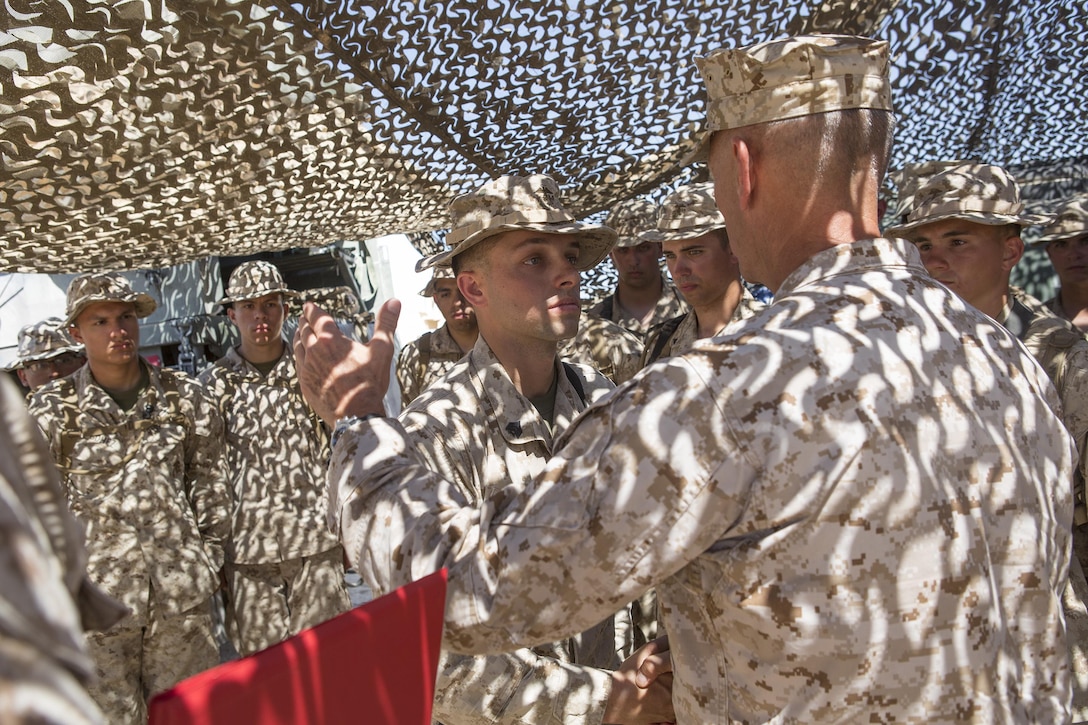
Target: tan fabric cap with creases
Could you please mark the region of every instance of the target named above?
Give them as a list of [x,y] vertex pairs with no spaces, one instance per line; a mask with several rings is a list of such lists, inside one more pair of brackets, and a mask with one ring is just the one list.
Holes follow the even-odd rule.
[[892,110],[891,91],[888,75],[888,42],[861,37],[829,34],[800,36],[766,42],[743,48],[718,50],[696,61],[707,90],[707,125],[709,131],[727,130],[762,123],[848,109]]
[[886,236],[900,236],[919,226],[955,218],[986,225],[1011,224],[1029,226],[1048,223],[1050,217],[1026,213],[1020,197],[1019,185],[1009,173],[1000,167],[988,164],[968,163],[940,172],[918,187],[907,210],[901,209],[898,224],[885,230]]
[[1046,243],[1079,237],[1088,234],[1088,197],[1082,196],[1065,201],[1054,210],[1054,218],[1042,231],[1042,235],[1034,242],[1037,244]]
[[426,297],[433,297],[437,291],[436,282],[443,279],[454,280],[455,276],[452,271],[452,268],[448,266],[435,267],[431,278],[419,295]]
[[488,182],[475,191],[458,196],[449,205],[451,228],[445,239],[451,248],[427,258],[417,265],[417,270],[450,264],[453,258],[486,239],[506,231],[527,229],[549,234],[571,234],[577,237],[581,246],[577,267],[581,270],[591,269],[604,258],[615,243],[616,233],[609,227],[578,222],[560,203],[558,186],[552,178],[544,175],[518,176],[507,175]]
[[726,228],[725,220],[715,202],[713,182],[704,182],[681,187],[665,197],[658,212],[656,228],[643,233],[642,240],[655,242],[680,241],[696,238],[715,230]]
[[118,272],[96,272],[79,275],[70,282],[67,289],[65,326],[71,326],[86,307],[93,303],[106,301],[119,302],[132,302],[135,306],[135,312],[138,318],[143,318],[153,313],[157,307],[157,302],[148,294],[135,292],[129,280]]
[[51,317],[39,322],[25,326],[19,330],[17,338],[17,358],[11,369],[19,369],[28,363],[50,359],[69,352],[80,353],[85,348],[68,334],[64,320],[58,317]]
[[913,205],[913,199],[919,188],[937,174],[973,162],[966,160],[931,160],[927,161],[905,164],[901,170],[889,172],[889,176],[896,186],[897,192],[897,205],[896,218],[901,219]]
[[294,297],[298,294],[287,287],[279,270],[274,264],[264,260],[246,261],[237,267],[230,276],[226,296],[217,303],[224,306],[239,301],[255,299],[269,294],[278,293],[288,297]]
[[612,207],[605,221],[605,225],[615,231],[617,235],[616,247],[623,248],[635,247],[644,242],[639,236],[643,233],[656,227],[657,207],[650,199],[643,197],[636,197],[619,203]]

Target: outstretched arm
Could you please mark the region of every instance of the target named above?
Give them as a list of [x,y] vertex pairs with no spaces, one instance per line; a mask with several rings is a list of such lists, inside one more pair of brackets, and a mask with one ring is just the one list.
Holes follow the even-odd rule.
[[[732,432],[739,424],[718,408],[707,381],[713,374],[710,361],[678,357],[618,389],[615,394],[588,408],[557,442],[557,452],[534,485],[497,494],[474,508],[454,486],[421,464],[401,424],[386,417],[349,425],[333,452],[330,467],[330,513],[337,522],[345,548],[362,575],[385,591],[447,566],[449,572],[444,642],[450,650],[469,653],[505,651],[561,639],[588,628],[686,565],[721,538],[741,514],[748,487],[757,474]],[[301,381],[314,409],[330,422],[342,416],[378,414],[388,381],[397,306],[387,302],[380,311],[374,339],[366,346],[344,338],[328,316],[308,304],[295,341]],[[697,427],[676,424],[688,420],[699,420]]]

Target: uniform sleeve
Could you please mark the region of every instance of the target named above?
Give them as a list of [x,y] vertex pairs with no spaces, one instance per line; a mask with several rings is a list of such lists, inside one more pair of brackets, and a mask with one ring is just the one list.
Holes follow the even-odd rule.
[[[703,375],[687,357],[660,364],[656,375],[640,376],[585,411],[557,442],[557,452],[536,484],[471,509],[454,486],[421,465],[398,422],[382,419],[358,423],[339,441],[330,470],[331,495],[343,537],[362,560],[362,570],[386,577],[385,585],[399,586],[446,566],[449,572],[444,642],[451,651],[471,653],[497,652],[555,641],[590,628],[687,564],[721,538],[743,511],[744,489],[755,477],[755,469],[734,441],[729,418],[716,409]],[[369,551],[366,541],[382,541],[383,545]]]
[[434,700],[434,718],[448,725],[596,725],[601,724],[611,688],[611,673],[538,655],[530,649],[522,649],[512,653],[476,657],[443,652],[440,660]]
[[415,343],[408,343],[401,350],[396,367],[396,376],[401,392],[401,403],[403,408],[413,401],[420,393],[419,354]]
[[209,396],[198,385],[193,385],[190,400],[193,406],[193,427],[186,443],[186,491],[212,565],[217,570],[221,569],[225,561],[224,546],[231,536],[231,498],[225,451],[225,434],[221,415]]
[[[512,725],[600,723],[611,689],[611,674],[603,670],[570,663],[525,648],[512,653],[474,657],[444,652],[439,664],[435,695],[435,718],[447,725]],[[432,415],[449,407],[449,401],[432,397],[433,404],[425,407],[415,406],[400,416],[410,443],[424,466],[446,480],[477,489],[482,485],[473,476],[480,466],[469,458],[469,451],[484,451],[481,445],[470,440],[468,428],[449,419],[440,425],[433,425]],[[458,440],[435,445],[440,429],[445,436],[455,435]],[[596,375],[606,385],[611,386],[603,376]]]

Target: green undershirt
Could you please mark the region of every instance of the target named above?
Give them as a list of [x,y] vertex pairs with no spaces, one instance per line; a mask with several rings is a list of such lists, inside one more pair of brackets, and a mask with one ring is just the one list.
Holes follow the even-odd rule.
[[107,388],[103,388],[112,399],[125,411],[132,409],[143,392],[150,385],[150,375],[142,363],[140,366],[140,379],[138,385],[132,389],[127,391],[114,391]]
[[531,403],[548,425],[550,428],[554,427],[554,411],[557,389],[558,375],[553,375],[553,380],[547,392],[541,396],[529,397]]

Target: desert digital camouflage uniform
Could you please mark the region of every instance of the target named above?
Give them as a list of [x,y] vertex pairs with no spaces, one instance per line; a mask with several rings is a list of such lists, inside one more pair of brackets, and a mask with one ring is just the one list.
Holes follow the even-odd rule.
[[329,450],[326,428],[302,397],[290,343],[285,345],[283,355],[266,377],[234,348],[201,374],[200,380],[223,419],[226,436],[226,452],[233,493],[232,537],[226,548],[234,640],[242,654],[251,654],[350,609],[350,602],[345,585],[342,547],[326,525],[327,497],[325,479]]
[[[1068,243],[1083,245],[1088,237],[1088,197],[1081,196],[1065,201],[1056,208],[1052,222],[1043,229],[1041,235],[1035,240],[1035,244],[1045,246],[1052,242],[1064,241]],[[1060,286],[1054,296],[1044,303],[1054,314],[1066,320],[1072,320],[1077,311],[1066,311],[1061,304],[1061,291]]]
[[[554,455],[533,488],[481,510],[421,466],[398,421],[374,417],[344,425],[330,465],[330,504],[365,576],[394,585],[449,566],[444,643],[452,651],[483,652],[552,640],[592,622],[657,584],[674,667],[673,699],[678,723],[869,721],[932,723],[1065,722],[1069,717],[1069,663],[1060,598],[1068,576],[1075,445],[1056,412],[1060,402],[1044,372],[1013,335],[927,275],[916,248],[904,240],[876,238],[831,246],[806,258],[775,287],[775,299],[765,310],[686,354],[661,360],[582,413],[555,442]],[[803,36],[715,52],[698,63],[707,88],[709,132],[848,109],[891,110],[888,43],[855,36]],[[363,543],[386,542],[372,557]]]
[[[1025,345],[1053,382],[1061,402],[1060,415],[1077,445],[1080,458],[1069,483],[1076,505],[1073,518],[1073,546],[1068,583],[1062,597],[1072,664],[1073,717],[1076,722],[1088,721],[1088,608],[1088,583],[1077,550],[1088,554],[1088,531],[1080,532],[1080,527],[1088,522],[1088,513],[1085,509],[1084,480],[1088,438],[1088,340],[1071,324],[1054,316],[1040,301],[1018,289],[1009,286],[1004,308],[995,319]],[[911,238],[934,222],[955,219],[977,225],[1022,227],[1047,222],[1049,218],[1026,213],[1016,180],[1003,168],[989,164],[932,162],[921,167],[935,172],[920,181],[905,177],[903,183],[913,193],[897,211],[899,224],[889,229],[887,233]]]
[[[712,182],[701,182],[680,187],[663,199],[656,215],[654,225],[639,235],[642,240],[665,244],[671,242],[693,242],[710,234],[727,235],[725,219],[716,205]],[[698,314],[692,309],[685,313],[654,326],[647,335],[646,343],[640,363],[640,369],[662,357],[680,354],[689,350],[698,339]],[[749,318],[766,305],[752,295],[740,277],[739,270],[734,267],[721,275],[720,281],[726,282],[725,293],[734,285],[740,290],[740,297],[730,319],[731,321]],[[675,264],[669,271],[677,270]]]
[[688,307],[671,281],[662,273],[662,293],[656,304],[653,312],[646,322],[624,314],[620,306],[616,303],[614,292],[606,296],[587,310],[587,314],[611,321],[632,332],[644,337],[653,326],[686,312]]
[[[430,387],[401,414],[411,432],[411,441],[426,464],[449,475],[459,494],[485,508],[522,485],[542,467],[549,454],[554,431],[566,425],[587,403],[613,387],[611,383],[595,371],[560,362],[553,352],[555,395],[550,423],[546,422],[529,399],[522,395],[485,340],[482,328],[473,349],[441,380]],[[561,642],[494,657],[465,657],[443,652],[436,688],[434,716],[448,725],[487,723],[600,723],[611,693],[612,673],[597,667],[619,667],[636,633],[625,610],[610,612],[583,628],[583,634]],[[446,240],[450,248],[421,261],[417,270],[457,266],[457,256],[485,240],[510,230],[531,230],[545,235],[570,234],[578,241],[577,257],[571,264],[581,272],[601,262],[616,239],[612,229],[578,221],[562,205],[557,184],[549,176],[506,175],[489,181],[475,191],[457,196],[449,205],[451,224]],[[380,579],[366,581],[377,594],[390,591]],[[381,541],[367,540],[379,557],[389,550]],[[566,299],[577,299],[577,289],[563,282]],[[351,417],[337,421],[335,435],[351,425]],[[357,543],[345,540],[345,549]]]
[[1000,322],[1020,339],[1046,372],[1057,390],[1065,426],[1076,442],[1079,454],[1073,486],[1075,504],[1072,534],[1073,553],[1070,563],[1069,585],[1063,593],[1063,600],[1073,677],[1073,722],[1088,722],[1088,607],[1088,581],[1085,576],[1085,568],[1088,564],[1088,513],[1085,508],[1085,481],[1088,474],[1088,339],[1070,323],[1055,316],[1038,300],[1015,288]]
[[[616,324],[641,338],[655,325],[686,312],[688,308],[673,284],[662,274],[662,294],[650,318],[645,322],[624,314],[622,309],[616,301],[614,292],[606,296],[588,309],[586,316],[603,319]],[[638,197],[619,202],[610,211],[605,223],[617,233],[616,247],[635,247],[643,242],[639,234],[655,225],[657,207],[650,199]]]
[[[223,564],[223,544],[230,534],[229,505],[221,419],[197,382],[181,372],[156,368],[141,360],[150,382],[131,409],[125,412],[95,381],[88,366],[37,391],[30,399],[30,412],[40,426],[59,469],[71,510],[87,529],[88,577],[131,610],[131,616],[108,631],[87,635],[99,678],[90,691],[112,723],[145,721],[145,698],[219,662],[218,651],[212,633],[210,598],[220,585],[217,573]],[[141,673],[146,690],[137,694]]]
[[449,332],[448,325],[444,324],[436,330],[425,333],[402,348],[396,366],[396,376],[401,392],[402,407],[405,407],[433,384],[444,376],[465,354]]
[[584,313],[580,317],[578,330],[575,336],[561,342],[558,351],[560,359],[594,368],[617,385],[630,379],[640,368],[642,341],[637,335],[610,321]]
[[[683,356],[664,359],[588,409],[555,443],[555,455],[528,496],[479,509],[420,467],[417,450],[398,422],[376,419],[347,427],[332,455],[332,505],[361,570],[391,587],[449,565],[445,642],[453,651],[482,651],[551,640],[606,615],[657,582],[675,670],[673,697],[679,723],[863,720],[875,714],[910,722],[1063,722],[1068,718],[1069,664],[1059,597],[1068,573],[1074,445],[1054,411],[1059,404],[1044,373],[1013,336],[927,276],[914,247],[904,241],[875,239],[818,252],[788,276],[765,311]],[[487,558],[464,557],[481,546]]]
[[[548,426],[527,398],[520,394],[482,336],[468,354],[401,414],[408,440],[426,466],[453,483],[473,505],[485,506],[507,486],[521,487],[532,481],[548,460],[555,431],[561,431],[588,404],[613,389],[609,381],[590,368],[559,364],[553,430]],[[611,674],[638,645],[626,609],[575,637],[502,655],[474,657],[442,652],[434,706],[435,718],[449,725],[470,723],[600,723],[611,686]],[[570,379],[575,375],[581,390]]]
[[7,723],[45,723],[59,725],[106,722],[84,687],[95,671],[83,640],[83,628],[105,629],[118,621],[127,611],[87,579],[83,531],[67,508],[57,472],[39,432],[26,413],[23,397],[10,380],[0,380],[0,529],[3,538],[4,566],[0,568],[0,683],[0,721]]
[[[697,341],[698,323],[695,313],[692,311],[656,326],[648,334],[640,364],[640,369],[661,358],[682,354],[690,350]],[[757,300],[748,289],[744,288],[741,299],[730,322],[749,319],[765,307],[765,304]]]

